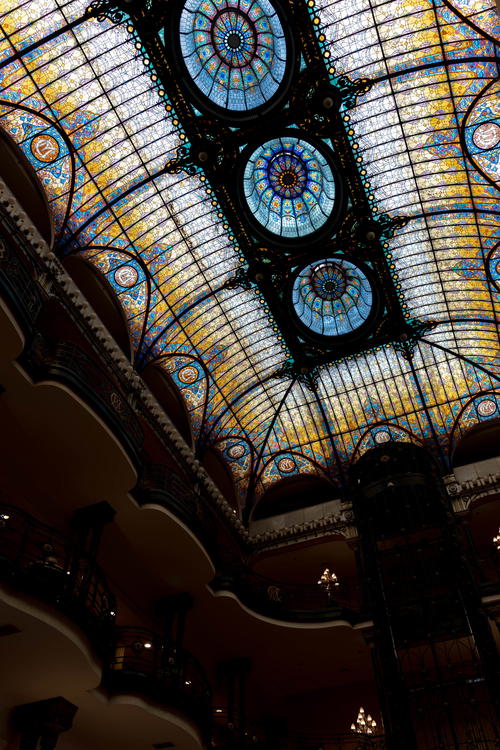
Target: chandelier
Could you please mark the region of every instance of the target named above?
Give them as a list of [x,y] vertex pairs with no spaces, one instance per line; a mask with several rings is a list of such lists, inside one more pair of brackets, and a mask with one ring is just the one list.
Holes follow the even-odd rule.
[[493,543],[495,544],[496,548],[496,550],[500,552],[500,526],[498,532],[498,533],[493,539]]
[[326,566],[320,578],[317,582],[317,584],[323,587],[329,597],[330,597],[334,588],[340,586],[336,575],[333,571],[331,572]]
[[372,718],[370,714],[366,715],[363,707],[360,707],[357,718],[356,723],[351,723],[351,731],[358,734],[373,734],[375,729],[377,725],[376,721]]

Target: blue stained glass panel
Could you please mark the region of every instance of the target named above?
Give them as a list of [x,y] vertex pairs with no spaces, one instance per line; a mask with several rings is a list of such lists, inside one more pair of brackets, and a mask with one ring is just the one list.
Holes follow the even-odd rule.
[[258,147],[251,155],[245,167],[243,181],[245,199],[255,218],[267,230],[277,235],[288,238],[297,238],[309,235],[322,227],[331,215],[335,205],[336,188],[333,170],[326,157],[313,145],[301,137],[285,136],[268,141]]
[[371,285],[366,275],[359,267],[344,259],[338,258],[328,258],[305,266],[295,279],[292,292],[292,300],[295,311],[301,322],[315,333],[326,336],[342,336],[353,332],[361,326],[369,317],[373,307],[373,293]]
[[287,60],[287,44],[280,18],[269,0],[187,0],[183,8],[180,19],[180,39],[181,49],[187,69],[198,89],[216,105],[234,112],[250,111],[266,103],[276,94],[285,75]]

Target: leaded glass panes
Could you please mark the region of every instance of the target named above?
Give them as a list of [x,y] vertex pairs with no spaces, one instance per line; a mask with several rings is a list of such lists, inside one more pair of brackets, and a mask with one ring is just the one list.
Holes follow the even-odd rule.
[[186,0],[180,18],[180,45],[185,64],[196,88],[215,105],[234,113],[250,112],[260,107],[274,97],[284,80],[290,52],[280,16],[269,0]]
[[371,283],[361,268],[342,258],[327,258],[308,265],[299,272],[294,281],[292,294],[294,310],[301,322],[313,332],[323,336],[334,337],[343,336],[354,332],[368,320],[373,308],[373,293]]
[[296,239],[309,235],[323,227],[333,214],[338,193],[332,164],[325,149],[321,149],[307,140],[300,131],[292,131],[259,145],[249,156],[244,168],[243,189],[245,200],[256,221],[266,230],[280,237]]

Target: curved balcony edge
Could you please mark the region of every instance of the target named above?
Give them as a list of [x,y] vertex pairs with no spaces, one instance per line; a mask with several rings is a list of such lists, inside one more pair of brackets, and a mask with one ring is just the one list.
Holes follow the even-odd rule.
[[19,358],[20,364],[35,382],[51,380],[69,387],[71,391],[81,398],[110,429],[119,440],[136,467],[140,465],[140,456],[143,444],[143,431],[132,409],[116,384],[106,373],[102,367],[75,343],[68,341],[51,342],[38,333],[30,341]]
[[107,653],[114,628],[116,612],[115,598],[96,562],[84,552],[75,548],[71,540],[16,507],[2,504],[0,508],[0,580],[17,593],[21,593],[42,601],[73,622],[89,640],[96,654],[102,659]]
[[[7,196],[9,208],[5,211],[5,200],[0,207],[0,294],[25,336],[25,351],[17,358],[34,382],[48,378],[65,385],[91,409],[117,437],[137,469],[142,462],[146,432],[150,429],[185,473],[213,505],[213,511],[243,547],[249,534],[233,513],[231,508],[151,393],[59,262],[39,238],[16,200],[0,178],[0,196]],[[85,342],[85,350],[72,341],[54,341],[55,333],[46,330],[47,320],[43,317],[44,308],[51,301],[57,300],[74,325],[76,340]],[[90,388],[86,375],[74,367],[70,360],[78,357],[87,358],[85,367],[93,378],[105,371],[106,386],[102,394],[93,382]],[[181,520],[191,522],[193,517],[186,518],[183,508],[172,504],[172,512],[181,514]],[[72,353],[64,349],[72,346]]]
[[308,624],[323,624],[341,621],[355,627],[367,622],[371,618],[361,607],[355,605],[343,586],[338,591],[321,587],[316,584],[292,584],[263,577],[249,570],[239,574],[225,573],[217,575],[208,586],[214,595],[227,593],[235,597],[244,607],[258,615],[281,622]]
[[216,540],[217,532],[215,518],[215,514],[210,512],[208,504],[204,502],[200,495],[183,480],[175,470],[165,465],[149,464],[145,463],[137,483],[130,493],[140,507],[154,504],[164,508],[171,513],[193,533],[211,559],[216,559]]
[[149,629],[136,627],[121,627],[117,629],[112,653],[103,671],[102,687],[113,695],[130,694],[149,699],[157,705],[170,710],[175,710],[194,721],[205,740],[209,740],[212,724],[212,702],[211,689],[203,669],[196,659],[186,650],[172,647],[165,639]]

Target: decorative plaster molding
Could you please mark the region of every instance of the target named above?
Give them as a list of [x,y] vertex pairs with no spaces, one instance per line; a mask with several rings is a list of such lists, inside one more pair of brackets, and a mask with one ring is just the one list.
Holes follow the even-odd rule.
[[460,514],[468,511],[472,505],[481,499],[500,492],[500,473],[489,474],[465,481],[460,483],[454,474],[443,477],[447,492],[451,499],[454,512]]
[[[120,373],[127,380],[130,405],[136,408],[140,404],[168,445],[176,454],[193,478],[195,491],[199,492],[201,487],[240,538],[252,547],[281,545],[338,531],[347,540],[356,539],[358,535],[351,508],[345,508],[338,513],[302,523],[253,535],[249,533],[179,433],[177,429],[128,360],[55,255],[51,250],[4,181],[0,177],[0,205],[18,227],[36,254],[45,266],[46,272],[38,275],[36,280],[40,287],[50,294],[58,287],[58,293],[62,290],[74,309],[84,322],[86,329],[91,331],[95,339],[94,346],[100,352],[104,350]],[[459,483],[454,474],[443,477],[456,514],[466,512],[472,504],[481,498],[500,491],[500,472]]]
[[36,280],[39,285],[51,294],[54,290],[53,281],[64,293],[74,309],[80,316],[99,344],[98,351],[104,349],[128,384],[132,408],[140,403],[165,439],[170,448],[174,448],[177,455],[195,478],[236,531],[245,541],[248,537],[248,532],[218,489],[182,438],[174,425],[125,356],[58,259],[48,246],[30,219],[4,181],[0,177],[0,204],[20,230],[37,255],[45,265],[47,272],[38,276]]
[[249,540],[252,547],[266,546],[275,546],[288,543],[294,543],[300,540],[305,540],[319,536],[338,532],[347,540],[352,540],[358,537],[357,529],[354,523],[354,517],[351,506],[347,506],[339,512],[298,524],[295,524],[278,529],[265,531],[258,534],[250,535]]

